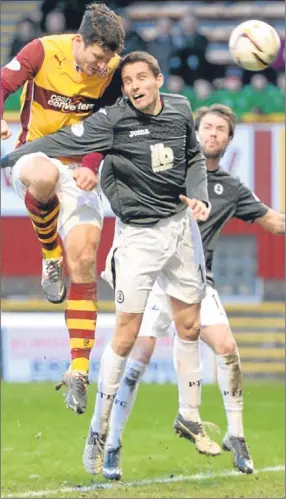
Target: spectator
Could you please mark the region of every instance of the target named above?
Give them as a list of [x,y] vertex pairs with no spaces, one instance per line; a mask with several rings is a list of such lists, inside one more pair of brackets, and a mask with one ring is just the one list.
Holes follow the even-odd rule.
[[91,0],[44,0],[41,7],[42,15],[41,28],[43,32],[49,32],[46,25],[47,17],[49,13],[56,10],[62,12],[65,18],[65,24],[67,31],[74,32],[79,28],[79,25],[86,7],[90,3],[92,3]]
[[205,106],[209,106],[214,103],[213,92],[213,88],[210,82],[206,80],[202,79],[197,79],[194,83],[193,87],[194,95],[192,103],[192,106],[194,110],[200,107]]
[[125,33],[125,46],[124,50],[123,55],[129,52],[134,51],[148,51],[148,45],[143,38],[133,26],[133,22],[127,13],[122,18],[122,22]]
[[171,72],[175,74],[181,74],[187,84],[192,85],[195,80],[199,78],[206,78],[208,65],[206,58],[206,51],[208,44],[208,39],[203,35],[199,31],[197,20],[190,13],[189,15],[184,16],[180,22],[178,34],[174,38],[175,49],[170,60]]
[[191,88],[185,84],[184,80],[179,76],[177,75],[169,75],[169,76],[166,80],[163,87],[162,88],[162,92],[164,92],[174,94],[179,94],[185,96],[192,103],[194,95],[194,94]]
[[245,97],[242,90],[243,86],[243,71],[240,67],[236,66],[231,66],[226,68],[223,88],[214,92],[213,96],[215,101],[228,106],[235,110],[238,120],[247,110],[247,105]]
[[12,40],[10,48],[9,55],[10,60],[14,58],[23,47],[28,43],[41,35],[38,25],[31,18],[25,17],[20,20],[16,25],[15,30],[15,34]]
[[260,115],[262,114],[283,113],[284,111],[284,95],[280,88],[270,83],[267,79],[265,75],[261,73],[257,73],[252,76],[250,83],[251,84],[244,87],[243,94],[247,104],[248,112]]
[[66,22],[64,14],[61,11],[55,10],[49,13],[46,17],[45,28],[46,26],[46,34],[51,35],[59,34],[63,33],[66,29]]
[[158,21],[156,28],[156,37],[152,39],[149,43],[149,51],[159,62],[160,67],[163,74],[166,79],[169,72],[169,60],[170,56],[174,49],[174,46],[172,34],[172,21],[168,18],[163,18]]
[[279,73],[277,77],[277,85],[281,92],[285,94],[285,73]]

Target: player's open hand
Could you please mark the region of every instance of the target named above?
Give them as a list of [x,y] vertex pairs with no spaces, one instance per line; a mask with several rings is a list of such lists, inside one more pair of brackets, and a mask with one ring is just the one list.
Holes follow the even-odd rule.
[[92,171],[92,170],[86,167],[79,167],[73,170],[73,177],[78,187],[83,190],[90,191],[95,188],[98,184],[99,182],[98,175],[93,172]]
[[5,120],[1,120],[1,139],[4,140],[8,139],[12,134],[12,132],[9,128],[6,121]]
[[192,211],[192,215],[195,220],[200,221],[205,221],[208,219],[210,212],[210,207],[207,207],[205,203],[202,201],[198,200],[194,198],[189,198],[183,195],[180,195],[179,197],[181,201],[189,207]]

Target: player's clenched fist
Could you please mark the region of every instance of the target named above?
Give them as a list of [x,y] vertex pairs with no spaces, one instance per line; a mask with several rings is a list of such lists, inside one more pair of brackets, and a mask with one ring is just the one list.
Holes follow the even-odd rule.
[[210,207],[207,207],[205,203],[202,201],[193,198],[191,199],[183,195],[180,195],[180,200],[185,203],[188,207],[192,209],[192,215],[195,220],[200,221],[205,221],[208,219],[210,212]]
[[8,139],[11,136],[12,132],[9,128],[5,120],[1,120],[1,139],[6,140],[4,139]]
[[99,181],[98,179],[98,175],[94,173],[91,169],[84,167],[79,167],[73,170],[73,177],[75,181],[77,186],[81,189],[88,191],[92,190],[93,189],[97,186]]

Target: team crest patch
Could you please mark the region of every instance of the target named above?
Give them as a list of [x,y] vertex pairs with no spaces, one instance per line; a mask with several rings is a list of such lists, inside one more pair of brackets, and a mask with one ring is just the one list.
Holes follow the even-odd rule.
[[116,297],[117,301],[119,304],[123,303],[124,299],[124,295],[122,291],[120,290],[117,291],[117,295]]
[[215,184],[214,188],[214,192],[218,195],[221,195],[222,194],[224,189],[222,185],[220,183],[216,183],[218,184]]
[[21,69],[21,65],[19,61],[15,58],[13,58],[6,66],[7,69],[14,71],[19,71]]
[[76,123],[71,126],[71,130],[74,135],[78,137],[82,137],[84,133],[84,127],[83,123]]

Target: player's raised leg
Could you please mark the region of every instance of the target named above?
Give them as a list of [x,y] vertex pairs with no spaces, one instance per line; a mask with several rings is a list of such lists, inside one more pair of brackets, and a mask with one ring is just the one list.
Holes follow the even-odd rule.
[[63,263],[62,252],[59,240],[57,227],[60,211],[60,205],[56,190],[60,175],[56,160],[50,160],[47,156],[37,153],[21,157],[16,164],[12,171],[12,182],[14,190],[23,198],[36,234],[42,249],[43,262],[42,265],[42,286],[44,293],[48,300],[54,303],[59,303],[63,301],[66,294],[66,290],[63,279]]
[[234,465],[241,471],[245,473],[252,473],[254,469],[252,460],[244,437],[243,422],[243,397],[242,376],[239,353],[236,343],[229,325],[227,317],[216,290],[208,285],[206,296],[202,303],[202,310],[201,317],[203,326],[201,334],[202,340],[206,342],[215,352],[217,361],[217,375],[218,383],[223,399],[228,425],[227,432],[223,441],[223,446],[224,450],[232,451],[234,455]]

